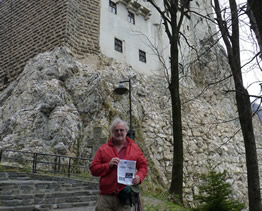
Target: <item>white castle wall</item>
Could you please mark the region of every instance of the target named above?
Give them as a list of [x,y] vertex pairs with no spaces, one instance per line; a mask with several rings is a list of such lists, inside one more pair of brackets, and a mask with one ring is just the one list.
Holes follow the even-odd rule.
[[[149,17],[139,14],[135,16],[135,24],[129,23],[127,18],[129,10],[130,11],[135,14],[137,13],[132,7],[128,8],[124,1],[115,1],[117,5],[117,14],[113,14],[109,9],[109,1],[101,1],[100,37],[100,49],[102,54],[120,61],[131,65],[138,73],[149,74],[155,73],[163,66],[159,63],[159,59],[152,48],[157,47],[161,52],[167,62],[169,53],[168,41],[165,33],[162,28],[160,17],[149,3],[145,3],[141,1],[137,1],[153,13]],[[123,41],[123,53],[114,50],[114,39],[116,38]],[[138,53],[139,49],[146,52],[147,62],[145,63],[139,61],[139,55]],[[132,3],[133,1],[127,1]]]

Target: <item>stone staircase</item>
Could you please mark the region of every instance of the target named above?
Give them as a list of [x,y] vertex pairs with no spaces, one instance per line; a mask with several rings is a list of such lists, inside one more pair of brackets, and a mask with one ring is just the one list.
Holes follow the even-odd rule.
[[98,194],[98,181],[87,181],[51,176],[37,174],[9,172],[0,172],[0,211],[39,211],[56,210],[63,211],[61,210],[81,211],[79,210],[93,211]]

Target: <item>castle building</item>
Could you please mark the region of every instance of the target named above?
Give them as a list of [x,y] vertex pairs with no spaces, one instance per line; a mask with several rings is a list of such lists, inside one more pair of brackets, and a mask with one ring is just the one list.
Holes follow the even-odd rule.
[[143,0],[133,1],[135,0],[109,0],[107,1],[101,1],[100,24],[100,47],[101,53],[109,57],[111,57],[119,61],[128,63],[137,71],[144,74],[151,74],[163,68],[158,56],[161,56],[166,62],[168,60],[169,50],[169,43],[161,22],[161,18],[157,11],[153,8],[151,4]]

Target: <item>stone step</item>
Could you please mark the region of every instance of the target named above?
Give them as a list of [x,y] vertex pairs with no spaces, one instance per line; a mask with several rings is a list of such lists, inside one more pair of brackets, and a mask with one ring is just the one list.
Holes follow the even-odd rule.
[[24,206],[10,207],[6,207],[0,206],[0,211],[49,211],[53,208],[52,207],[46,208],[41,208],[38,206]]
[[29,193],[40,192],[48,192],[53,191],[59,188],[60,184],[56,182],[48,181],[44,182],[44,181],[20,180],[22,181],[16,180],[6,180],[4,181],[0,181],[0,195],[15,194]]
[[98,179],[92,177],[88,179],[88,182],[85,182],[85,181],[74,178],[70,178],[66,177],[56,176],[44,175],[32,173],[31,175],[30,173],[30,178],[33,179],[37,180],[54,181],[65,182],[67,184],[77,184],[82,183],[80,184],[87,183],[97,183],[98,181]]
[[95,206],[90,206],[86,207],[88,206],[84,206],[82,207],[78,207],[64,208],[58,210],[60,211],[95,211]]
[[90,201],[88,202],[82,202],[76,203],[78,202],[70,203],[61,203],[56,205],[58,206],[53,209],[63,209],[68,208],[81,207],[85,206],[86,207],[91,207],[95,206],[96,202],[97,201]]
[[56,181],[43,181],[29,180],[25,181],[11,180],[7,180],[3,181],[0,181],[0,195],[14,194],[31,193],[37,192],[41,192],[64,191],[77,191],[93,189],[97,189],[97,184],[90,184],[86,183],[80,184],[82,183],[76,184],[68,184],[60,183]]
[[9,173],[5,172],[0,172],[0,181],[7,180],[30,180],[30,177],[29,177],[24,173],[8,172]]
[[99,192],[98,190],[82,190],[84,191],[80,191],[74,192],[75,191],[60,192],[42,193],[31,194],[13,195],[1,195],[0,197],[0,201],[11,200],[22,200],[38,198],[54,198],[54,197],[58,198],[65,197],[76,197],[93,196],[93,195],[97,196]]
[[96,184],[98,180],[96,179],[98,178],[94,178],[90,177],[88,182],[85,182],[82,180],[71,178],[60,176],[52,175],[54,176],[40,174],[34,173],[28,173],[10,172],[0,172],[0,181],[1,179],[4,180],[8,179],[11,180],[35,180],[42,181],[40,180],[49,181],[56,181],[63,182],[67,184],[77,184],[81,183],[82,184],[84,183],[89,184],[90,182]]
[[88,183],[75,183],[71,184],[63,183],[59,183],[61,188],[65,189],[64,190],[68,189],[72,189],[76,188],[75,189],[79,188],[92,189],[98,189],[98,184],[97,182],[93,183],[95,182],[90,182]]
[[56,192],[37,194],[12,195],[4,195],[0,196],[0,204],[4,206],[17,206],[22,205],[43,204],[50,203],[54,204],[68,202],[85,202],[94,201],[97,199],[98,191],[96,190],[86,190],[84,191],[78,191],[76,192],[72,191],[60,192]]
[[58,210],[62,210],[60,211],[67,210],[77,210],[79,209],[89,211],[93,211],[96,203],[95,201],[91,201],[89,202],[68,202],[56,204],[49,204],[33,205],[15,206],[5,207],[7,206],[0,206],[0,211],[41,211]]
[[32,181],[35,180],[40,182],[41,181],[50,181],[59,183],[61,187],[79,187],[84,186],[89,188],[90,189],[98,189],[99,187],[98,179],[96,178],[89,181],[86,181],[74,179],[62,177],[51,176],[47,175],[31,174],[30,177]]
[[15,196],[13,199],[9,200],[1,200],[0,203],[1,205],[6,207],[15,206],[35,205],[52,204],[59,204],[70,203],[81,203],[79,204],[86,202],[86,203],[95,202],[97,198],[97,196],[73,196],[71,197],[50,198],[31,198],[17,199]]
[[95,211],[95,206],[87,206],[89,207],[84,206],[82,207],[78,207],[64,208],[58,210],[60,211]]

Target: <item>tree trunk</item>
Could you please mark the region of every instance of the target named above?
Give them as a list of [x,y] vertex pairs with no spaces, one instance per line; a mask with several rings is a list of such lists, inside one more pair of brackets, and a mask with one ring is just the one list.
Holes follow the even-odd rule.
[[218,25],[222,35],[227,51],[229,63],[233,77],[235,85],[236,95],[236,100],[238,111],[239,119],[243,136],[245,147],[246,160],[248,184],[249,211],[262,211],[261,204],[259,173],[255,138],[253,130],[252,117],[251,106],[248,93],[243,84],[241,66],[240,58],[239,35],[239,26],[237,9],[236,0],[229,0],[231,12],[231,18],[232,22],[231,29],[231,34],[221,15],[219,0],[214,0],[215,4],[215,12],[217,16]]
[[170,187],[169,192],[175,195],[179,201],[179,202],[183,202],[182,198],[183,192],[183,144],[182,129],[181,106],[179,90],[179,82],[178,59],[178,47],[177,45],[178,41],[178,37],[173,34],[173,38],[171,42],[171,80],[169,86],[171,97],[172,108],[173,130],[173,138],[174,142],[173,147],[173,159],[172,174],[172,178]]
[[249,211],[262,211],[261,202],[260,190],[259,171],[257,157],[256,144],[253,130],[252,119],[252,114],[250,102],[248,92],[244,87],[239,84],[235,86],[236,90],[236,98],[239,117],[241,127],[245,145],[246,163],[247,168],[248,186],[249,209]]
[[177,8],[178,2],[174,0],[171,5],[170,14],[171,14],[172,32],[172,36],[170,39],[171,71],[171,78],[169,86],[170,91],[171,95],[172,111],[173,127],[173,138],[174,142],[173,147],[173,159],[172,174],[172,178],[170,187],[169,192],[174,194],[178,198],[179,202],[183,203],[183,145],[182,126],[181,109],[181,105],[179,87],[179,80],[178,61],[179,57],[178,56],[179,28],[177,25],[177,12],[178,12]]

